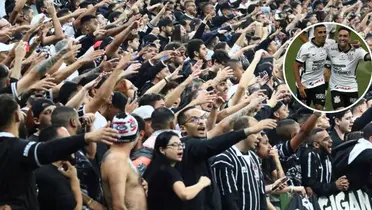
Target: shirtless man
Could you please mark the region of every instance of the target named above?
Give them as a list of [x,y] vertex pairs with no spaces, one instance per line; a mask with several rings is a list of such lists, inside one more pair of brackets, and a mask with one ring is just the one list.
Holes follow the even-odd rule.
[[105,198],[108,205],[108,209],[119,210],[147,210],[146,195],[144,187],[142,187],[142,180],[136,168],[130,160],[130,152],[136,145],[138,138],[138,124],[133,116],[122,113],[114,117],[112,124],[112,128],[118,131],[120,136],[119,140],[114,144],[111,147],[106,153],[101,165],[102,181]]

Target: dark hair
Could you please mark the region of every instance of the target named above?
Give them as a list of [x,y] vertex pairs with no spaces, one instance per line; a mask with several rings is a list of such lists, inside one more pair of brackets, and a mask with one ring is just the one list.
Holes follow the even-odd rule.
[[370,123],[366,125],[362,130],[363,134],[363,138],[367,140],[369,140],[369,139],[372,135],[372,123]]
[[276,134],[281,138],[287,140],[291,139],[292,135],[291,137],[292,131],[292,127],[291,126],[295,125],[297,122],[295,120],[291,119],[283,119],[278,121],[276,129]]
[[9,68],[4,64],[0,64],[0,79],[7,78],[9,73]]
[[115,21],[115,18],[118,18],[121,14],[121,12],[115,11],[113,12],[111,12],[107,19],[108,19],[111,23]]
[[362,105],[366,103],[368,101],[364,98],[361,98],[355,105],[350,108],[352,109],[350,109],[352,113],[354,113],[356,109],[357,108]]
[[141,97],[138,102],[138,104],[139,106],[150,105],[154,107],[156,101],[161,101],[159,100],[165,99],[159,94],[152,93],[150,94],[146,94]]
[[317,134],[317,133],[325,131],[324,129],[320,128],[314,128],[311,133],[306,139],[305,141],[308,145],[312,145],[315,140],[316,140],[315,137]]
[[11,122],[12,118],[12,115],[16,112],[18,108],[18,104],[16,100],[13,95],[7,94],[0,94],[0,114],[1,118],[0,123],[0,129],[1,131],[7,127],[8,127]]
[[325,28],[327,27],[323,24],[319,24],[319,25],[314,26],[314,32],[315,32],[317,28],[324,27]]
[[227,45],[227,43],[225,42],[220,42],[216,44],[213,50],[215,51],[218,50],[225,50],[225,49]]
[[188,55],[192,60],[195,57],[194,52],[198,52],[199,53],[201,46],[205,44],[204,43],[202,40],[198,39],[193,39],[188,42],[187,49]]
[[186,121],[186,112],[192,109],[196,109],[195,108],[194,106],[189,106],[191,107],[188,107],[179,112],[177,116],[177,121],[179,125],[184,125]]
[[58,129],[62,127],[63,126],[57,125],[51,125],[41,130],[39,136],[39,142],[47,142],[58,138]]
[[41,8],[45,8],[44,1],[45,0],[36,0],[35,4],[36,6],[36,10],[37,8],[38,13],[42,13]]
[[123,43],[124,46],[128,46],[129,41],[133,42],[133,40],[137,38],[137,39],[141,39],[140,38],[138,34],[134,34],[130,33],[127,37],[125,41]]
[[155,131],[169,129],[169,122],[174,120],[175,116],[173,112],[169,109],[164,107],[161,107],[154,110],[151,116],[152,122],[151,121],[151,126],[154,130]]
[[70,121],[73,117],[77,116],[77,113],[74,108],[67,106],[62,106],[54,109],[54,110],[51,117],[52,125],[57,125],[66,127],[69,126]]
[[182,45],[180,42],[171,42],[164,47],[164,51],[168,50],[172,50],[180,48]]
[[147,182],[151,182],[152,177],[161,170],[165,168],[170,166],[170,162],[168,160],[165,155],[164,155],[160,152],[160,148],[166,148],[168,144],[172,137],[176,136],[177,137],[179,136],[175,133],[171,131],[165,131],[167,132],[163,132],[158,135],[155,141],[155,145],[154,147],[152,160],[144,173],[143,177]]
[[89,1],[84,1],[80,3],[79,6],[81,8],[87,8],[91,3],[93,6],[93,2]]
[[249,127],[249,117],[245,116],[243,117],[241,117],[237,119],[234,123],[233,128],[233,130],[237,131],[238,130],[244,129]]
[[351,132],[345,135],[345,141],[355,140],[359,139],[364,138],[363,133],[362,131],[354,131],[352,132]]
[[91,20],[96,18],[96,16],[90,15],[86,15],[82,17],[80,21],[81,25],[83,25],[88,22],[91,21]]
[[341,27],[338,29],[338,33],[343,30],[347,31],[349,35],[351,34],[351,30],[345,27]]
[[62,17],[68,14],[69,13],[70,13],[69,9],[68,8],[64,8],[60,10],[57,12],[57,17]]
[[177,82],[173,81],[169,81],[166,85],[161,91],[160,93],[163,95],[167,95],[167,93],[171,90],[176,88],[179,84]]
[[350,111],[348,108],[347,110],[341,111],[331,114],[332,115],[329,117],[332,130],[335,126],[337,124],[335,123],[336,119],[340,120],[344,117],[346,113]]
[[7,16],[11,16],[10,15],[13,11],[15,7],[15,3],[10,3],[7,7],[6,5],[6,10],[5,8]]
[[222,64],[226,64],[230,59],[229,55],[228,54],[225,50],[219,49],[217,50],[215,50],[213,55],[212,56],[212,63],[215,64],[216,62]]
[[23,15],[27,15],[25,14],[29,15],[28,14],[31,9],[32,8],[28,6],[24,6],[22,9],[22,10]]
[[138,131],[144,130],[145,128],[145,122],[141,117],[136,115],[131,115],[137,120],[138,126]]

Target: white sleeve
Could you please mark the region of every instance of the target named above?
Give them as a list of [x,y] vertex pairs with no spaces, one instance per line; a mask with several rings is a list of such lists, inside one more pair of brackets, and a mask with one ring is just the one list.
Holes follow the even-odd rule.
[[231,57],[237,53],[241,48],[239,45],[235,44],[234,45],[231,49],[228,55]]
[[305,44],[304,46],[303,44],[297,54],[296,59],[296,61],[300,63],[304,63],[305,61],[308,57],[309,53],[307,49],[307,45]]

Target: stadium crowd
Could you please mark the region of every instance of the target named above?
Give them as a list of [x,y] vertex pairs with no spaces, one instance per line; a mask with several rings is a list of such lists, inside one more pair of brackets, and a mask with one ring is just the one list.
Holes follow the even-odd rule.
[[[372,153],[372,95],[369,91],[353,108],[328,115],[302,107],[292,96],[283,78],[283,61],[285,52],[294,36],[307,26],[324,21],[342,23],[356,30],[372,49],[372,1],[338,1],[246,0],[227,1],[159,0],[100,1],[78,0],[5,0],[0,5],[0,85],[0,209],[27,210],[73,209],[184,210],[235,210],[284,209],[291,197],[302,196],[317,206],[317,198],[355,190],[362,190],[372,197],[371,164]],[[308,40],[311,33],[302,35],[303,40]]]

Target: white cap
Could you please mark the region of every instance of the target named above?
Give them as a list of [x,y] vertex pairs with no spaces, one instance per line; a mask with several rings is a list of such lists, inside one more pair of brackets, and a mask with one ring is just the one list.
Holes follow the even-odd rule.
[[151,116],[154,110],[154,108],[152,106],[148,105],[143,105],[145,106],[141,106],[136,109],[132,112],[132,115],[136,115],[140,117],[144,120],[151,119]]
[[8,52],[12,50],[14,46],[14,42],[13,44],[5,44],[0,42],[0,52]]
[[42,14],[38,14],[33,17],[31,21],[31,25],[34,25],[38,23],[41,18],[45,17],[44,21],[42,22],[45,23],[46,23],[50,21],[52,19],[45,16],[47,15],[40,13]]

